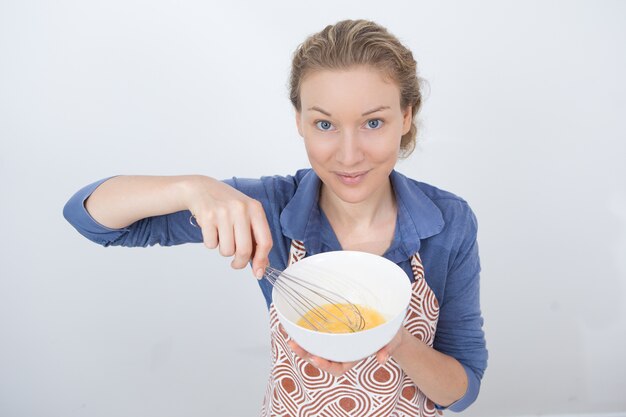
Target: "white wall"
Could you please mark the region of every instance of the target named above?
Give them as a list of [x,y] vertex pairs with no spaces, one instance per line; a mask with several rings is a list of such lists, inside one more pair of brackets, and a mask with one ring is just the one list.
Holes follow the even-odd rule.
[[308,164],[295,128],[286,88],[291,52],[304,37],[342,18],[371,18],[386,26],[412,49],[431,90],[422,115],[421,146],[398,170],[466,197],[479,217],[483,269],[482,297],[490,359],[480,398],[464,415],[490,417],[586,413],[590,415],[625,412],[626,360],[626,186],[624,115],[626,111],[626,3],[618,1],[431,2],[353,1],[284,2],[179,2],[164,0],[57,1],[1,0],[0,5],[0,271],[0,416],[256,416],[270,363],[264,301],[249,271],[231,271],[225,259],[196,245],[173,248],[104,249],[81,238],[61,217],[62,204],[82,185],[107,175],[201,173],[219,177],[290,173]]

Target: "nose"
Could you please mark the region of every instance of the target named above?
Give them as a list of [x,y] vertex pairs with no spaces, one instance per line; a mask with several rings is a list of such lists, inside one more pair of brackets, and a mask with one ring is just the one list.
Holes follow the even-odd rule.
[[363,160],[364,156],[362,149],[361,141],[357,133],[351,130],[344,130],[339,139],[339,146],[335,156],[336,160],[345,166],[352,166],[356,165]]

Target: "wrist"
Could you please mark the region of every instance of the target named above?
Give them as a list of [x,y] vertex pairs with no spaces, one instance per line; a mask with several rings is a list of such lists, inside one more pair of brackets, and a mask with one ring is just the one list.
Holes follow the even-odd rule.
[[176,179],[172,184],[172,195],[177,205],[182,211],[187,209],[193,212],[194,203],[198,198],[203,189],[206,189],[207,182],[216,181],[209,177],[201,175],[185,175],[173,177]]
[[398,344],[394,348],[391,353],[395,360],[400,360],[408,355],[411,356],[414,354],[416,348],[420,348],[426,346],[423,342],[412,334],[403,326],[400,332]]

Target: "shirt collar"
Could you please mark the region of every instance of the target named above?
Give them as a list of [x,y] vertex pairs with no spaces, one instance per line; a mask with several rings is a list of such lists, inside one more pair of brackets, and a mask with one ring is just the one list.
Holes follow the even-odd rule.
[[282,211],[280,217],[280,222],[283,234],[293,240],[303,241],[309,254],[318,253],[321,245],[320,238],[321,214],[318,203],[321,181],[312,169],[298,171],[296,175],[296,180],[298,180],[298,186],[294,195]]
[[[419,251],[421,240],[437,234],[443,229],[444,223],[442,213],[429,197],[424,193],[416,182],[393,170],[390,177],[398,206],[398,218],[393,242],[388,252],[385,256],[397,262],[407,258]],[[309,254],[319,253],[321,249],[321,236],[322,218],[319,206],[319,193],[321,181],[312,169],[300,171],[295,177],[300,179],[295,194],[283,210],[280,216],[280,221],[283,234],[292,239],[303,241]]]
[[[398,218],[393,242],[387,255],[390,259],[398,261],[400,256],[410,257],[419,251],[422,240],[440,233],[444,225],[443,215],[440,210],[435,204],[422,190],[417,182],[393,170],[390,177],[395,194],[398,208]],[[400,253],[393,253],[393,249],[399,250]]]

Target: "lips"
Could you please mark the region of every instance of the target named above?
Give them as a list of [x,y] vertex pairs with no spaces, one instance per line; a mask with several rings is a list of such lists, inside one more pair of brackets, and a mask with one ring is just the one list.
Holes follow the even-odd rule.
[[347,185],[355,185],[361,183],[364,179],[366,175],[369,171],[362,171],[358,172],[335,172],[335,174],[341,182]]

